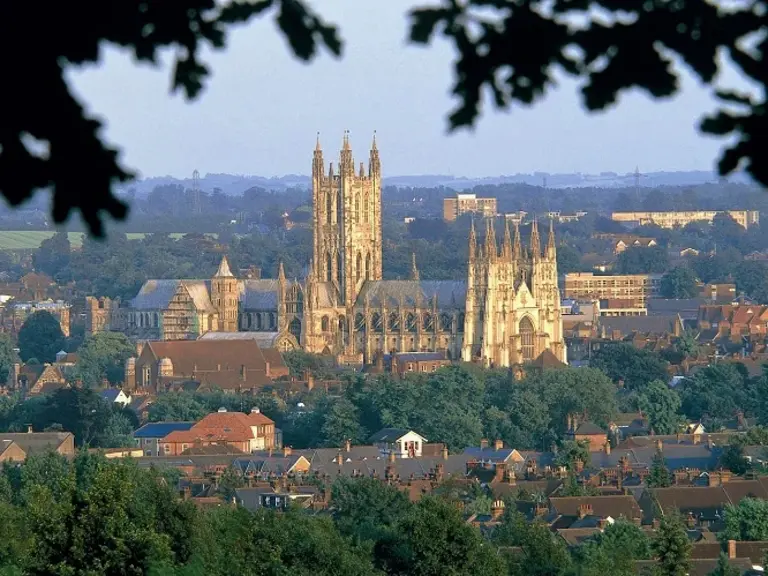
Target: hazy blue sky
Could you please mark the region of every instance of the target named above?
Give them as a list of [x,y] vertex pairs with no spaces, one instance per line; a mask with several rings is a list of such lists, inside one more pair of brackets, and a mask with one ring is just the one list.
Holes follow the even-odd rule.
[[195,103],[187,103],[181,95],[169,96],[171,68],[136,67],[128,55],[110,49],[100,68],[74,73],[71,81],[91,112],[107,119],[106,138],[122,146],[124,163],[146,175],[188,177],[193,171],[267,175],[309,174],[316,131],[320,131],[327,161],[340,147],[343,130],[349,129],[357,162],[366,159],[372,132],[377,129],[385,175],[446,174],[474,176],[537,172],[630,172],[638,165],[641,171],[712,169],[721,142],[701,137],[694,129],[699,117],[713,108],[711,97],[692,78],[684,81],[685,93],[672,102],[656,103],[638,92],[623,96],[619,108],[605,114],[587,115],[580,106],[574,84],[566,83],[533,109],[516,108],[511,114],[487,110],[475,132],[446,135],[446,115],[453,105],[450,95],[452,47],[442,40],[428,49],[406,45],[406,11],[413,1],[360,2],[330,0],[315,3],[324,17],[339,24],[345,43],[344,57],[338,61],[325,54],[308,66],[292,58],[271,17],[258,20],[232,33],[227,51],[205,56],[214,72],[207,89]]

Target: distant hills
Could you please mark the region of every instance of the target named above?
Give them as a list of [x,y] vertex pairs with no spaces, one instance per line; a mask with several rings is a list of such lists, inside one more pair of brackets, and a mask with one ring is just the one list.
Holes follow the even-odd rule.
[[[384,186],[432,188],[444,187],[460,191],[480,186],[512,183],[555,188],[596,187],[611,188],[635,186],[635,173],[620,174],[611,172],[597,174],[556,174],[538,173],[476,178],[457,177],[448,175],[391,176],[384,179]],[[310,176],[290,175],[269,178],[265,177],[223,174],[207,174],[200,178],[200,187],[203,191],[210,192],[217,188],[230,195],[239,195],[249,188],[256,187],[277,191],[284,191],[294,188],[308,189],[311,185]],[[720,179],[715,173],[708,171],[685,171],[681,172],[654,172],[640,175],[640,185],[644,187],[697,185],[716,182]],[[157,186],[168,185],[182,185],[186,188],[192,188],[192,178],[179,179],[168,176],[147,178],[134,181],[124,187],[122,191],[134,189],[139,196],[145,196]],[[727,179],[734,182],[749,182],[749,176],[738,174]]]

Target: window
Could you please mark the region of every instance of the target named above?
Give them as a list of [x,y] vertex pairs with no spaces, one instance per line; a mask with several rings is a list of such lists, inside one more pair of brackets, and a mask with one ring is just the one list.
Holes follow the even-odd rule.
[[371,275],[371,257],[370,253],[367,253],[365,261],[365,277],[367,280],[370,279]]
[[412,372],[414,367],[412,363],[408,363],[407,366],[407,371]]
[[356,263],[356,281],[359,281],[361,279],[362,271],[362,257],[361,253],[357,252]]
[[354,208],[354,212],[355,222],[358,223],[361,221],[360,214],[360,197],[359,193],[355,195]]
[[333,209],[332,204],[332,196],[330,190],[326,195],[326,223],[331,225],[332,221],[332,213]]
[[367,195],[366,196],[364,200],[363,211],[363,218],[365,223],[369,223],[369,199]]
[[330,253],[329,251],[326,255],[326,281],[331,281],[332,279],[333,266],[332,265],[332,258]]
[[291,322],[289,326],[289,332],[298,340],[300,340],[301,334],[301,322],[298,318],[294,318]]
[[329,330],[329,319],[327,316],[323,316],[321,320],[321,331],[326,332]]
[[522,351],[522,357],[524,361],[529,361],[534,359],[534,353],[535,349],[534,342],[534,328],[530,318],[526,317],[520,322],[519,329]]

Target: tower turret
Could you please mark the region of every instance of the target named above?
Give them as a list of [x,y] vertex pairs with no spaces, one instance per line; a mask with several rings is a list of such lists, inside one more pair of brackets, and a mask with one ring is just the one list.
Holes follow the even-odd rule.
[[416,255],[413,251],[412,256],[412,257],[411,279],[417,281],[420,279],[419,271],[417,267],[416,259]]
[[515,221],[514,228],[515,226],[514,242],[513,246],[512,255],[514,261],[518,261],[522,260],[522,246],[519,227],[519,223]]
[[534,216],[534,219],[532,225],[530,244],[531,253],[531,258],[535,261],[540,259],[541,255],[541,247],[537,221]]
[[212,303],[218,314],[218,331],[233,332],[237,331],[237,326],[239,302],[238,280],[232,273],[226,256],[223,256],[217,271],[211,282],[211,295]]
[[376,176],[380,175],[381,169],[379,153],[377,146],[376,135],[376,131],[374,131],[370,153],[369,160],[369,176]]
[[477,242],[474,222],[474,218],[471,222],[469,237],[469,262],[473,266],[476,258],[477,246]]
[[494,261],[498,255],[498,249],[496,241],[494,220],[491,217],[486,220],[487,229],[485,247],[485,252],[486,256],[489,261]]
[[552,261],[556,261],[556,245],[554,231],[554,227],[553,223],[554,219],[550,219],[549,231],[547,245],[545,251],[545,259]]

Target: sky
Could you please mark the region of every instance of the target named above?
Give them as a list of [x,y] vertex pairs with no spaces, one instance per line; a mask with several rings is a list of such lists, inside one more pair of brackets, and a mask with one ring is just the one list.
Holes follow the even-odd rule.
[[159,176],[190,177],[193,171],[268,176],[309,173],[316,134],[319,130],[327,162],[338,155],[344,130],[348,130],[356,161],[367,160],[372,134],[376,130],[384,176],[430,174],[476,177],[536,172],[563,173],[633,172],[637,165],[641,172],[712,169],[723,142],[702,136],[695,130],[700,117],[714,109],[712,97],[690,75],[683,79],[683,95],[661,103],[635,91],[622,96],[618,107],[606,113],[587,114],[580,104],[577,84],[567,80],[531,109],[516,105],[512,112],[497,112],[488,106],[475,130],[447,134],[447,115],[456,103],[451,96],[453,47],[441,38],[427,48],[406,44],[407,11],[417,0],[389,0],[382,2],[328,0],[313,3],[326,20],[338,23],[345,46],[340,60],[325,52],[308,65],[294,58],[270,15],[232,31],[226,51],[203,54],[213,73],[203,94],[190,104],[181,94],[170,95],[171,73],[170,56],[161,67],[137,66],[128,52],[104,49],[101,64],[69,74],[70,85],[92,114],[106,121],[103,137],[122,150],[121,161],[145,177]]

